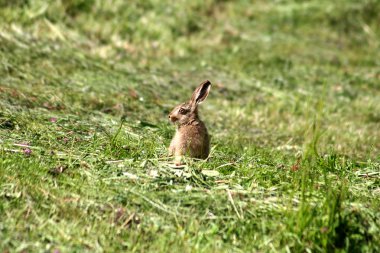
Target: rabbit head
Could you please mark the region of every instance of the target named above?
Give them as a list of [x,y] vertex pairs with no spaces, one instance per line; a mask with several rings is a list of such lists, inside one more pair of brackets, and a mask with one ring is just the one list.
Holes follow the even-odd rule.
[[192,95],[191,99],[187,102],[181,104],[177,106],[173,109],[169,115],[169,117],[170,121],[179,125],[185,125],[190,123],[198,119],[198,112],[197,108],[199,104],[203,102],[207,97],[209,93],[211,86],[211,82],[207,80],[203,82],[195,89],[195,90]]

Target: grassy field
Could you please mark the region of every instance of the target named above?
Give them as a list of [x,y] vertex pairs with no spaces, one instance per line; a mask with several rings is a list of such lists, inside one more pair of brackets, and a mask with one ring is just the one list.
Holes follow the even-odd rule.
[[[0,0],[0,252],[380,252],[380,2],[376,0],[247,1],[197,0],[164,1],[36,0]],[[175,105],[188,99],[193,89],[206,78],[214,83],[209,96],[199,111],[212,136],[212,151],[208,161],[187,161],[184,169],[172,168],[166,151],[175,128],[167,121],[167,114]]]

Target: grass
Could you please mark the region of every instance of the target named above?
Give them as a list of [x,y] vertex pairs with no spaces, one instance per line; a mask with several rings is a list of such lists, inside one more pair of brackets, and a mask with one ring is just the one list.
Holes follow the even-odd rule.
[[[43,0],[0,1],[0,216],[0,250],[4,252],[152,252],[380,252],[380,131],[380,85],[380,4],[377,0],[355,1],[254,1],[128,1],[115,0],[110,4],[96,0],[45,1]],[[205,79],[212,80],[211,94],[199,110],[212,136],[212,151],[209,161],[188,160],[185,169],[173,169],[167,156],[167,148],[175,128],[167,122],[167,113],[177,104],[188,98],[195,86]]]

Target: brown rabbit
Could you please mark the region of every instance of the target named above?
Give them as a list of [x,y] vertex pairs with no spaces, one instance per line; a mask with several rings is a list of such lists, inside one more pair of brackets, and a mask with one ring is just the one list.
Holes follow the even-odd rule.
[[210,137],[204,123],[199,119],[198,112],[198,105],[206,99],[209,93],[211,86],[211,82],[207,80],[199,85],[195,90],[190,100],[175,107],[169,115],[169,118],[172,122],[177,124],[177,129],[169,147],[169,155],[175,156],[175,161],[178,166],[181,162],[181,157],[184,155],[188,155],[191,157],[205,159],[208,157],[210,150]]

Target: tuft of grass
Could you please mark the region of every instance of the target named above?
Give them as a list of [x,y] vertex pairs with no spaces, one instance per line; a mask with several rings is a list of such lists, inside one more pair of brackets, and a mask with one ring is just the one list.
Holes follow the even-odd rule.
[[[0,216],[0,250],[15,252],[43,251],[52,252],[118,252],[257,252],[380,252],[380,156],[379,112],[380,4],[375,0],[358,1],[346,0],[336,3],[329,1],[220,1],[216,0],[167,2],[114,0],[111,5],[97,0],[44,1],[34,0],[0,1]],[[184,169],[173,168],[166,150],[175,128],[165,120],[171,108],[189,97],[194,87],[204,79],[210,79],[213,85],[210,95],[199,111],[212,136],[212,151],[208,161],[187,160]]]

